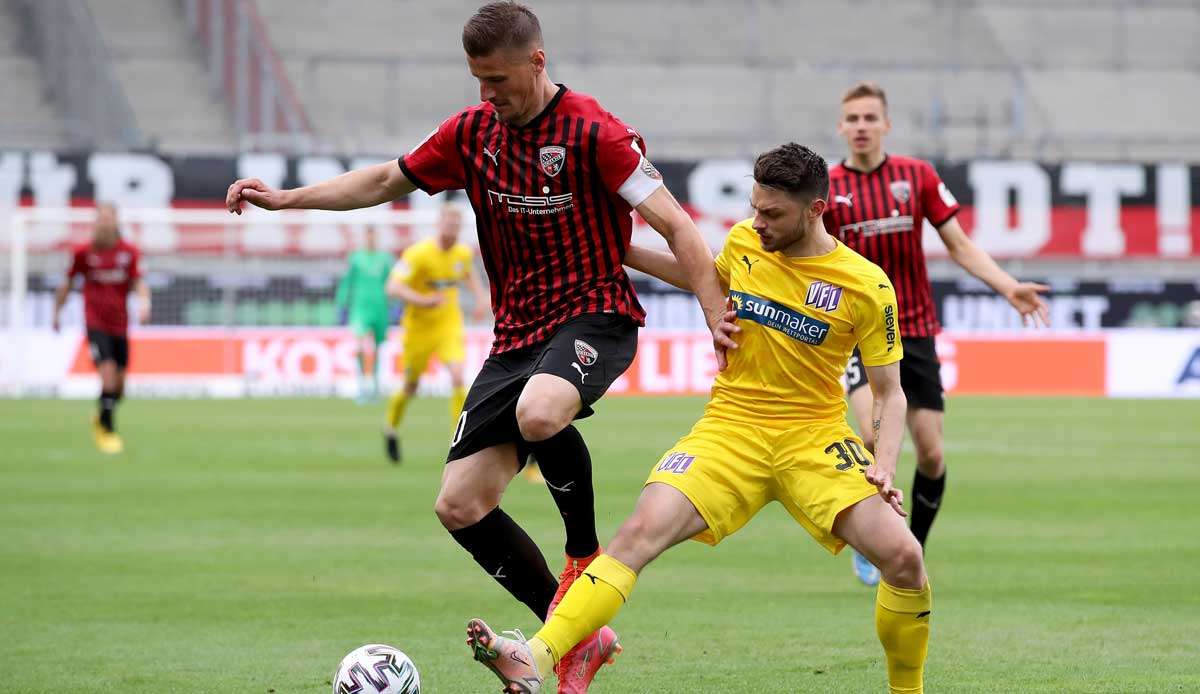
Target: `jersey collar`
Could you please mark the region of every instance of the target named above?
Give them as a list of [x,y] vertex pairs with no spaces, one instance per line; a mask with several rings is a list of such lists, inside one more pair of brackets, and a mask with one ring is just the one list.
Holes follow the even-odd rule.
[[870,175],[882,169],[888,162],[890,156],[885,153],[884,157],[876,167],[868,171],[862,171],[852,167],[848,159],[843,159],[841,164],[846,170],[863,175]]
[[569,89],[563,84],[557,82],[558,90],[542,111],[538,113],[535,117],[525,124],[520,126],[508,126],[516,130],[522,130],[533,129],[545,119],[555,108]]

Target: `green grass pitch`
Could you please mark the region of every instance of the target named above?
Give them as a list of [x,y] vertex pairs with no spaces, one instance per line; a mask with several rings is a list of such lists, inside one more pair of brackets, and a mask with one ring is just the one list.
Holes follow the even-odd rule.
[[[131,401],[117,413],[128,451],[113,459],[94,452],[88,434],[91,402],[0,401],[0,691],[21,693],[328,692],[330,673],[344,653],[366,642],[385,642],[406,650],[418,665],[426,692],[457,694],[499,690],[491,674],[471,661],[462,636],[467,618],[484,615],[495,627],[536,629],[535,619],[500,590],[441,529],[432,512],[447,436],[445,400],[416,401],[406,424],[406,463],[397,469],[384,462],[377,428],[382,409],[329,400]],[[927,550],[935,603],[927,682],[929,692],[1200,692],[1200,402],[954,398],[947,419],[948,494]],[[872,621],[873,593],[854,582],[848,556],[830,557],[774,505],[716,550],[691,542],[670,552],[648,569],[616,622],[627,652],[597,679],[596,694],[643,692],[885,692],[885,672]],[[581,425],[593,451],[600,533],[605,541],[630,510],[649,467],[699,415],[702,399],[608,399]],[[518,479],[503,503],[543,547],[555,572],[561,567],[561,528],[546,490]],[[898,478],[907,489],[912,475],[911,450],[906,450]]]

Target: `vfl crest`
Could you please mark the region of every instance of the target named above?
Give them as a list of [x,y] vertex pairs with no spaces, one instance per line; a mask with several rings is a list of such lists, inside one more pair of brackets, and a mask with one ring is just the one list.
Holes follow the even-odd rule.
[[598,353],[596,349],[586,342],[581,340],[575,339],[574,344],[575,351],[578,361],[584,366],[591,366],[596,363],[598,357]]
[[566,154],[565,148],[561,146],[544,146],[539,151],[539,163],[542,170],[545,174],[551,177],[555,177],[561,170],[565,162]]
[[902,204],[908,202],[911,196],[911,185],[909,181],[905,180],[900,180],[891,183],[889,187],[892,194],[895,199]]
[[843,292],[843,288],[821,281],[814,281],[809,287],[804,305],[814,307],[829,312],[835,311],[839,305]]

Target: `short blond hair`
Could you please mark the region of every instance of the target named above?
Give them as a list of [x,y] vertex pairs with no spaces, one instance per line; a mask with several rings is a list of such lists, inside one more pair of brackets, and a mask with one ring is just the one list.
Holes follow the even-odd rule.
[[867,97],[874,97],[879,99],[883,105],[885,110],[887,109],[887,99],[884,90],[876,83],[868,81],[861,81],[851,87],[843,94],[841,102],[843,104],[852,100]]

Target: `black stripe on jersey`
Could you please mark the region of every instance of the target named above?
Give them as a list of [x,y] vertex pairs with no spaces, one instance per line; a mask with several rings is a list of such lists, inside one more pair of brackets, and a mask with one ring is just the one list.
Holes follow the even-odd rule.
[[465,118],[459,128],[460,138],[466,143],[467,155],[467,194],[475,203],[478,237],[481,254],[489,279],[493,306],[499,311],[505,300],[505,284],[501,270],[507,264],[503,248],[497,242],[497,232],[495,218],[489,213],[491,203],[488,193],[488,179],[490,159],[485,157],[482,151],[481,142],[486,143],[494,131],[494,125],[483,132],[484,117],[482,111],[476,111],[469,120]]
[[[530,214],[514,220],[514,224],[521,224],[521,233],[519,238],[527,268],[539,273],[549,274],[550,279],[543,288],[526,284],[527,294],[520,297],[524,314],[528,316],[530,322],[536,322],[538,326],[535,332],[540,337],[544,328],[544,317],[555,298],[554,282],[555,274],[555,265],[561,261],[553,240],[541,228],[535,233],[533,228],[542,225],[543,221],[535,220]],[[514,159],[525,164],[522,180],[517,183],[517,194],[524,196],[542,195],[540,188],[545,185],[544,177],[541,173],[539,148],[534,131],[516,132],[513,137]],[[550,221],[556,216],[548,214]]]
[[[569,210],[563,215],[553,215],[550,220],[556,244],[561,251],[554,254],[553,263],[554,274],[551,279],[552,288],[550,299],[552,305],[560,305],[564,296],[564,287],[577,286],[580,276],[577,267],[582,250],[578,236],[573,223],[575,210]],[[565,117],[555,115],[548,117],[544,137],[534,145],[539,149],[534,153],[540,158],[540,148],[545,146],[562,145],[569,154],[571,150],[566,131]],[[546,177],[544,185],[549,186],[554,183],[557,177]],[[559,171],[564,180],[569,180],[566,172]],[[570,168],[570,161],[564,163],[564,168]]]
[[838,203],[838,196],[846,197],[846,193],[850,191],[850,177],[842,177],[829,182],[833,187],[833,195],[829,198],[833,205],[833,233],[837,234],[843,244],[851,235],[841,229],[851,222],[851,214],[855,208]]
[[[520,237],[515,215],[509,215],[502,205],[497,208],[497,219],[501,221],[501,239],[510,255],[510,261],[505,270],[505,283],[513,283],[517,267],[530,267],[531,259],[528,247]],[[523,194],[518,189],[518,152],[514,151],[514,137],[506,133],[502,133],[505,147],[502,156],[502,163],[498,169],[497,187],[502,194]],[[530,313],[525,305],[526,296],[512,293],[506,324],[526,325],[531,322]],[[511,348],[515,338],[506,334],[503,338],[497,337],[497,341],[503,343],[501,349]]]
[[[598,262],[597,279],[610,276],[614,273],[612,252],[618,253],[617,262],[623,250],[619,221],[616,216],[616,209],[609,198],[600,173],[601,169],[598,160],[600,123],[590,123],[588,138],[590,159],[595,175],[591,177],[592,188],[597,210],[598,224],[593,236],[595,244],[601,252],[595,254]],[[606,312],[617,309],[611,292],[603,292],[601,309]]]
[[[893,181],[895,168],[887,161],[872,177],[876,185],[877,205],[877,212],[876,219],[886,219],[891,217],[888,202],[890,186]],[[895,268],[897,259],[897,245],[904,233],[896,231],[897,232],[883,233],[879,234],[879,265],[885,268]],[[895,286],[898,278],[889,276]]]
[[[876,176],[865,174],[859,174],[860,181],[864,187],[864,200],[866,219],[871,220],[877,220],[881,218],[879,199],[879,193]],[[883,247],[883,234],[877,233],[871,233],[868,238],[869,257],[875,258],[885,262],[882,257]],[[884,264],[878,260],[876,264]]]
[[917,310],[914,317],[920,324],[921,334],[928,334],[936,319],[935,310],[932,304],[931,289],[929,285],[922,242],[922,238],[925,210],[917,193],[921,192],[918,187],[920,180],[920,170],[915,166],[908,167],[914,198],[913,204],[914,232],[909,241],[908,249],[913,260],[910,266],[912,298]]
[[[896,292],[896,298],[905,295],[910,284],[907,271],[901,266],[905,264],[904,246],[907,240],[904,232],[888,234],[887,245],[887,267],[892,269],[888,275]],[[892,184],[895,183],[898,168],[889,164],[880,170],[881,180],[885,195],[892,190]]]
[[[908,306],[920,305],[920,294],[919,279],[922,275],[918,270],[918,265],[924,265],[924,259],[921,241],[923,219],[919,215],[920,210],[918,181],[915,177],[917,172],[913,167],[907,166],[897,172],[910,180],[910,207],[913,219],[912,230],[897,248],[898,260],[902,264]],[[900,310],[901,318],[900,322],[902,335],[904,328],[904,310]]]
[[[581,118],[570,117],[567,122],[567,128],[572,132],[572,140],[579,155],[571,171],[573,178],[573,189],[583,196],[587,188],[587,167],[585,163],[588,152],[584,134],[585,121]],[[583,277],[595,277],[599,275],[594,244],[590,236],[590,220],[584,218],[581,209],[572,218],[576,220],[574,232],[577,236],[582,250],[579,260],[579,267]]]
[[[856,203],[852,202],[850,206],[844,210],[845,222],[849,226],[860,218],[859,211],[866,204],[863,200],[863,190],[858,184],[858,175],[847,168],[845,181],[847,194],[851,196],[851,201],[859,201]],[[866,244],[862,233],[856,232],[846,232],[846,238],[854,239],[854,248],[864,257],[870,259],[870,253],[866,252]],[[854,205],[860,205],[857,210]]]

